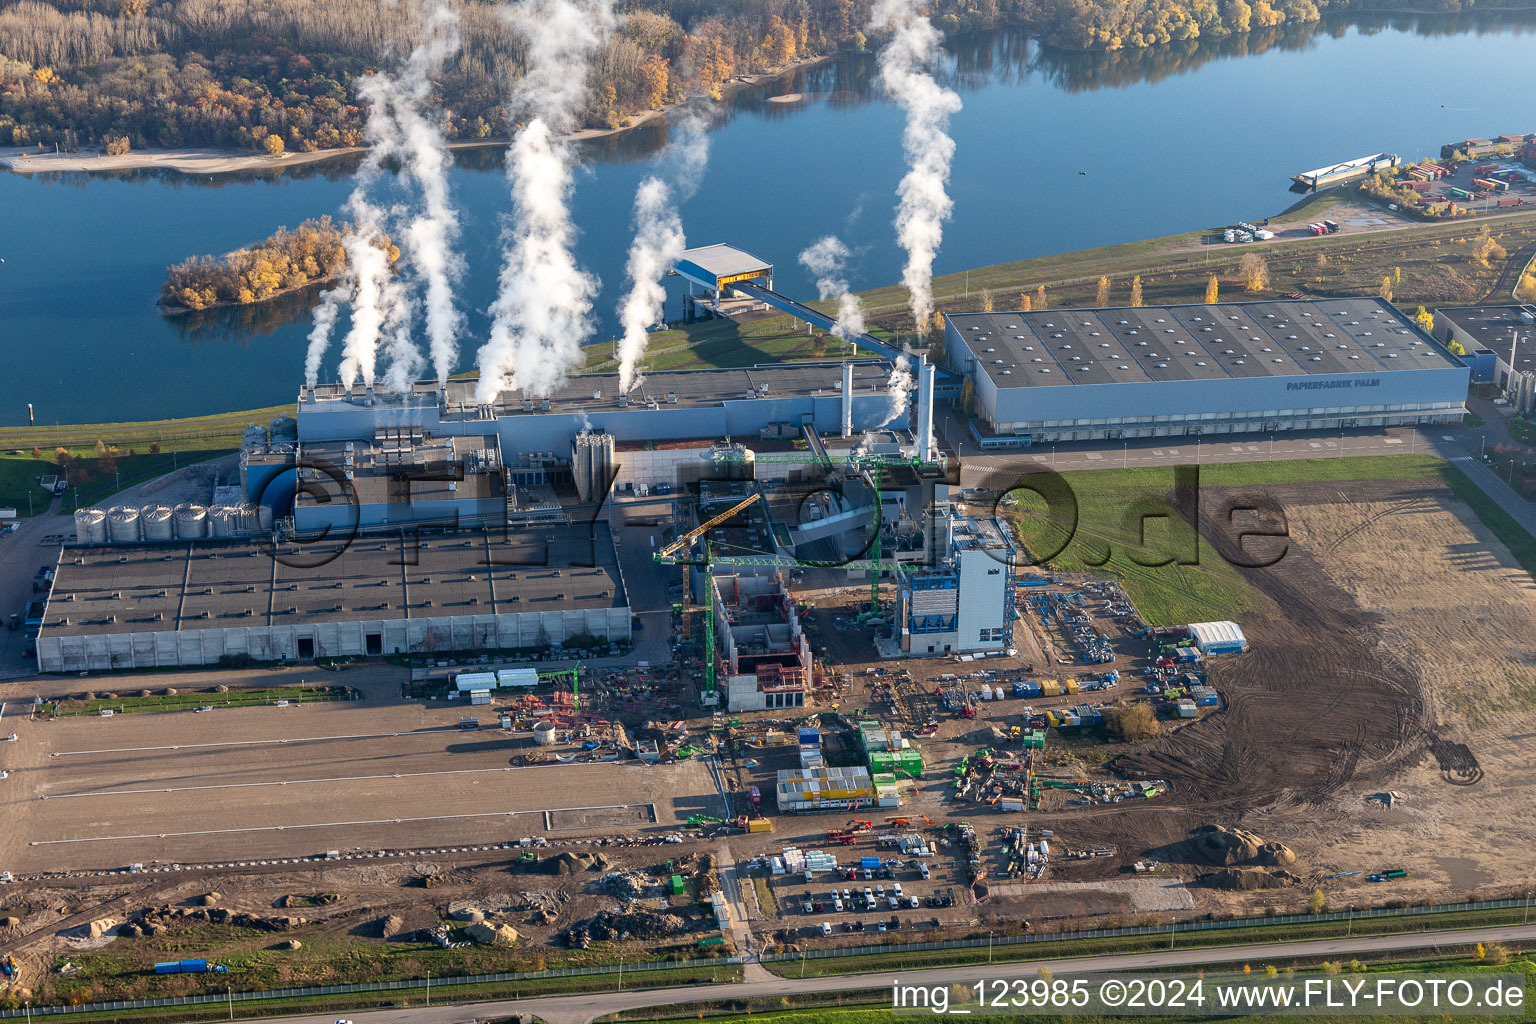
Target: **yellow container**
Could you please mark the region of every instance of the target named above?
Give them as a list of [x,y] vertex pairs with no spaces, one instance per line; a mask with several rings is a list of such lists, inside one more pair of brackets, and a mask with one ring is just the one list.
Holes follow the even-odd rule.
[[1060,695],[1061,691],[1059,684],[1054,681],[1041,681],[1041,692],[1042,696],[1052,697]]
[[1068,679],[1063,682],[1063,692],[1069,694],[1075,694],[1079,692],[1079,688],[1078,681],[1074,679]]
[[773,828],[771,820],[764,818],[756,818],[748,820],[748,833],[762,833],[771,832]]

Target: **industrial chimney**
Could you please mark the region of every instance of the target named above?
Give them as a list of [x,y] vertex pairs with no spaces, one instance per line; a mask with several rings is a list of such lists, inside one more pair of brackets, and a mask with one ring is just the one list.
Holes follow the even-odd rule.
[[845,438],[851,437],[852,433],[853,379],[853,367],[851,363],[845,362],[842,367],[842,413],[841,436]]
[[931,459],[933,444],[933,406],[936,370],[934,366],[927,361],[926,356],[921,356],[919,368],[917,422],[916,433],[916,457],[925,463]]

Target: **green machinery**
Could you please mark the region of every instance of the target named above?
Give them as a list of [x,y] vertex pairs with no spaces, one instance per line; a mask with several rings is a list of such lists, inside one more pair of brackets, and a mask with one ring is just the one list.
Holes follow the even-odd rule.
[[569,669],[547,670],[538,671],[537,674],[540,680],[553,680],[557,681],[568,676],[570,680],[572,693],[572,704],[573,710],[579,710],[579,676],[582,666],[579,662],[575,667]]
[[[800,568],[838,568],[853,571],[865,570],[871,573],[869,615],[879,615],[879,589],[881,573],[890,567],[882,559],[883,522],[880,497],[886,468],[895,466],[922,467],[922,461],[914,456],[877,454],[854,452],[838,461],[843,465],[864,475],[872,488],[871,558],[833,563],[821,563],[776,554],[754,555],[719,554],[711,551],[706,537],[701,557],[696,563],[705,567]],[[762,496],[756,491],[722,512],[709,518],[655,553],[654,560],[665,565],[691,564],[684,552],[712,529],[753,504]],[[823,451],[754,453],[750,460],[744,455],[728,451],[717,452],[713,458],[723,462],[790,463],[830,468],[834,461]],[[714,647],[715,631],[713,600],[704,601],[704,641],[705,703],[714,703],[716,690]]]

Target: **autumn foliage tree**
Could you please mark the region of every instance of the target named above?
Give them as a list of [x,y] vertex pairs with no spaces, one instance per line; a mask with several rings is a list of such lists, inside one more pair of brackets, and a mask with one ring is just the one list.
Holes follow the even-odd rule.
[[1105,307],[1109,305],[1111,284],[1110,279],[1106,276],[1101,276],[1097,284],[1096,301],[1097,307]]
[[1249,252],[1242,257],[1239,266],[1239,275],[1243,282],[1245,291],[1252,293],[1258,293],[1267,290],[1270,286],[1270,276],[1266,260],[1258,254]]
[[1216,304],[1219,300],[1219,284],[1217,276],[1212,274],[1209,279],[1206,288],[1204,302],[1208,304]]
[[1035,299],[1035,309],[1041,311],[1048,309],[1047,293],[1045,285],[1041,284],[1036,290]]
[[[218,304],[250,304],[270,298],[279,293],[333,277],[346,268],[347,260],[343,242],[344,232],[328,216],[303,222],[295,229],[282,228],[258,245],[236,251],[220,258],[198,257],[170,267],[161,290],[161,303],[170,310],[202,310]],[[394,263],[399,257],[399,249],[386,238],[380,241]]]
[[1139,307],[1143,305],[1143,294],[1142,283],[1140,275],[1135,275],[1131,284],[1130,303],[1131,307]]

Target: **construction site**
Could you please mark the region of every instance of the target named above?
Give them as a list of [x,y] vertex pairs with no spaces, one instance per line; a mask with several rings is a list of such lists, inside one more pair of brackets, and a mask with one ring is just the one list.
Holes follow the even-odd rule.
[[[1291,552],[1270,569],[1240,571],[1253,596],[1243,621],[1149,627],[1114,580],[1019,568],[1007,650],[911,657],[894,640],[902,577],[844,568],[711,565],[759,557],[778,529],[760,490],[727,480],[675,529],[641,515],[614,528],[624,560],[677,565],[677,583],[658,571],[637,603],[636,651],[567,661],[434,656],[398,666],[363,659],[334,670],[358,700],[224,708],[159,713],[142,706],[122,714],[63,712],[112,703],[6,704],[7,829],[0,854],[12,884],[0,888],[1,946],[62,993],[59,962],[170,930],[198,943],[195,909],[169,922],[163,910],[213,888],[241,922],[274,917],[271,878],[294,891],[336,893],[277,924],[305,944],[344,932],[367,943],[512,942],[519,955],[579,958],[648,934],[697,951],[867,942],[886,931],[961,938],[979,929],[1051,929],[1195,915],[1300,910],[1314,888],[1353,904],[1500,896],[1517,884],[1498,858],[1529,843],[1533,795],[1518,756],[1533,713],[1511,655],[1536,618],[1520,566],[1442,482],[1432,478],[1287,485],[1276,492],[1289,511]],[[229,673],[160,677],[179,702]],[[471,903],[482,920],[430,924]],[[954,515],[977,514],[958,496]],[[135,980],[124,991],[163,990]]]

